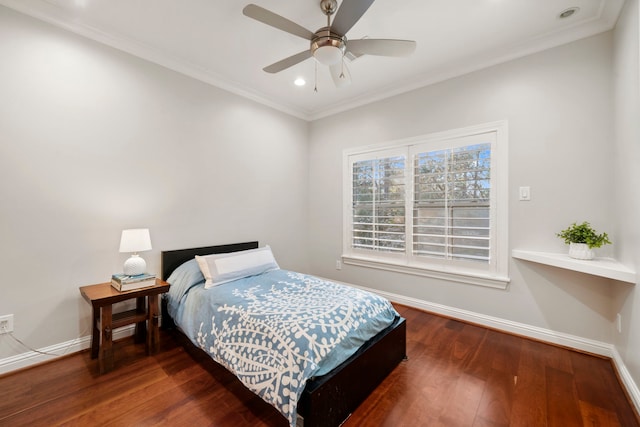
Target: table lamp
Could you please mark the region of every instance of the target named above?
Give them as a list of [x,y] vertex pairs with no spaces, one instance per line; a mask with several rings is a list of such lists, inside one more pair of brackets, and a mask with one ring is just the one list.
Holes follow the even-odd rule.
[[124,264],[124,274],[130,276],[140,275],[146,272],[146,261],[138,255],[138,252],[146,251],[152,249],[149,231],[148,229],[130,229],[122,231],[119,253],[132,253],[131,257],[126,260]]

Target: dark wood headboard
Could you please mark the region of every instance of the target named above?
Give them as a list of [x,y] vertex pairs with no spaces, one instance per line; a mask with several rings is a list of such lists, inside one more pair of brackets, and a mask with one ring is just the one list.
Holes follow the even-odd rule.
[[258,248],[258,241],[252,241],[248,242],[222,245],[196,248],[166,251],[161,251],[161,263],[162,279],[166,280],[177,267],[198,255],[202,256],[207,255],[234,252]]

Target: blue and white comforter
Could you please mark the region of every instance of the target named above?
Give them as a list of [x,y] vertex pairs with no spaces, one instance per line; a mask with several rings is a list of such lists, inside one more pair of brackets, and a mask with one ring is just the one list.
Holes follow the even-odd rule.
[[203,283],[190,283],[186,285],[175,274],[168,280],[172,285],[169,294],[169,311],[175,322],[192,341],[238,377],[247,387],[276,408],[286,417],[291,425],[295,425],[297,404],[308,378],[326,374],[354,353],[362,344],[393,323],[398,314],[388,301],[371,293],[311,276],[284,270],[275,270],[241,279],[205,290]]

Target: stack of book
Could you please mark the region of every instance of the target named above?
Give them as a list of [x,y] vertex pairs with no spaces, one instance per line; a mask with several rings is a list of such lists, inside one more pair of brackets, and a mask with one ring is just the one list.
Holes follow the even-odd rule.
[[123,274],[116,274],[112,275],[111,284],[114,288],[121,292],[125,291],[129,291],[137,289],[151,286],[155,285],[156,281],[156,276],[152,274],[145,273],[140,275],[130,276]]

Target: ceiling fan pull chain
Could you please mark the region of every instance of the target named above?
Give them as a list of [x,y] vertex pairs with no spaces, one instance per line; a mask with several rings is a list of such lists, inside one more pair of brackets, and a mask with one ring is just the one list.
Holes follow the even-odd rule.
[[344,72],[344,68],[345,52],[343,52],[341,63],[341,74],[340,72],[339,78],[344,79],[345,77]]
[[318,92],[317,85],[317,61],[314,61],[314,67],[315,71],[314,76],[314,93],[316,93]]

